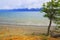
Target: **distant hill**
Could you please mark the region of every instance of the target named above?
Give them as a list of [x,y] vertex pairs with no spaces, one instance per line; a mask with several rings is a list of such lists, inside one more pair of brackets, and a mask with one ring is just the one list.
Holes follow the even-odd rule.
[[23,9],[1,9],[0,12],[8,12],[19,11],[41,11],[42,9],[43,8],[39,8],[33,9],[35,8],[27,9],[29,8],[25,8]]

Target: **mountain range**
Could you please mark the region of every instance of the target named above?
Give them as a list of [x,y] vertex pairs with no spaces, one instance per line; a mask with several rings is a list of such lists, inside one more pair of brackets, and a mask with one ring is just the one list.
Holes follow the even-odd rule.
[[33,8],[29,9],[27,8],[23,8],[21,9],[0,9],[0,12],[8,12],[19,11],[41,11],[43,9],[41,8]]

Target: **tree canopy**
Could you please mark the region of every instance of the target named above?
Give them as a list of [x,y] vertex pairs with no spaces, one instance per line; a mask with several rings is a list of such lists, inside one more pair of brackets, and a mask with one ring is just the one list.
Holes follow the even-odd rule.
[[50,22],[49,23],[48,30],[47,34],[49,35],[50,28],[52,23],[52,21],[57,24],[60,24],[60,0],[52,0],[48,2],[43,4],[43,12],[45,12],[44,18],[45,17],[49,18]]
[[53,22],[60,24],[60,0],[51,0],[51,1],[43,4],[43,12],[47,13],[43,16],[46,17],[48,17],[50,20],[50,16],[53,15],[53,18],[51,18],[55,21]]

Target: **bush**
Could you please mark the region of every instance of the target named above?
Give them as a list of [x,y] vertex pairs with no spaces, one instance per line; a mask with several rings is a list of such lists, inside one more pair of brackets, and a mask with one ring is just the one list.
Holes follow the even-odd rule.
[[60,26],[57,27],[60,28]]

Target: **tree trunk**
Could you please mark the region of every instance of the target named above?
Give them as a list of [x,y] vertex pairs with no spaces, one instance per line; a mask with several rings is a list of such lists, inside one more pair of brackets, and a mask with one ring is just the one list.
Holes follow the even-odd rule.
[[47,32],[47,37],[49,35],[50,29],[52,23],[52,19],[50,19],[50,20]]

